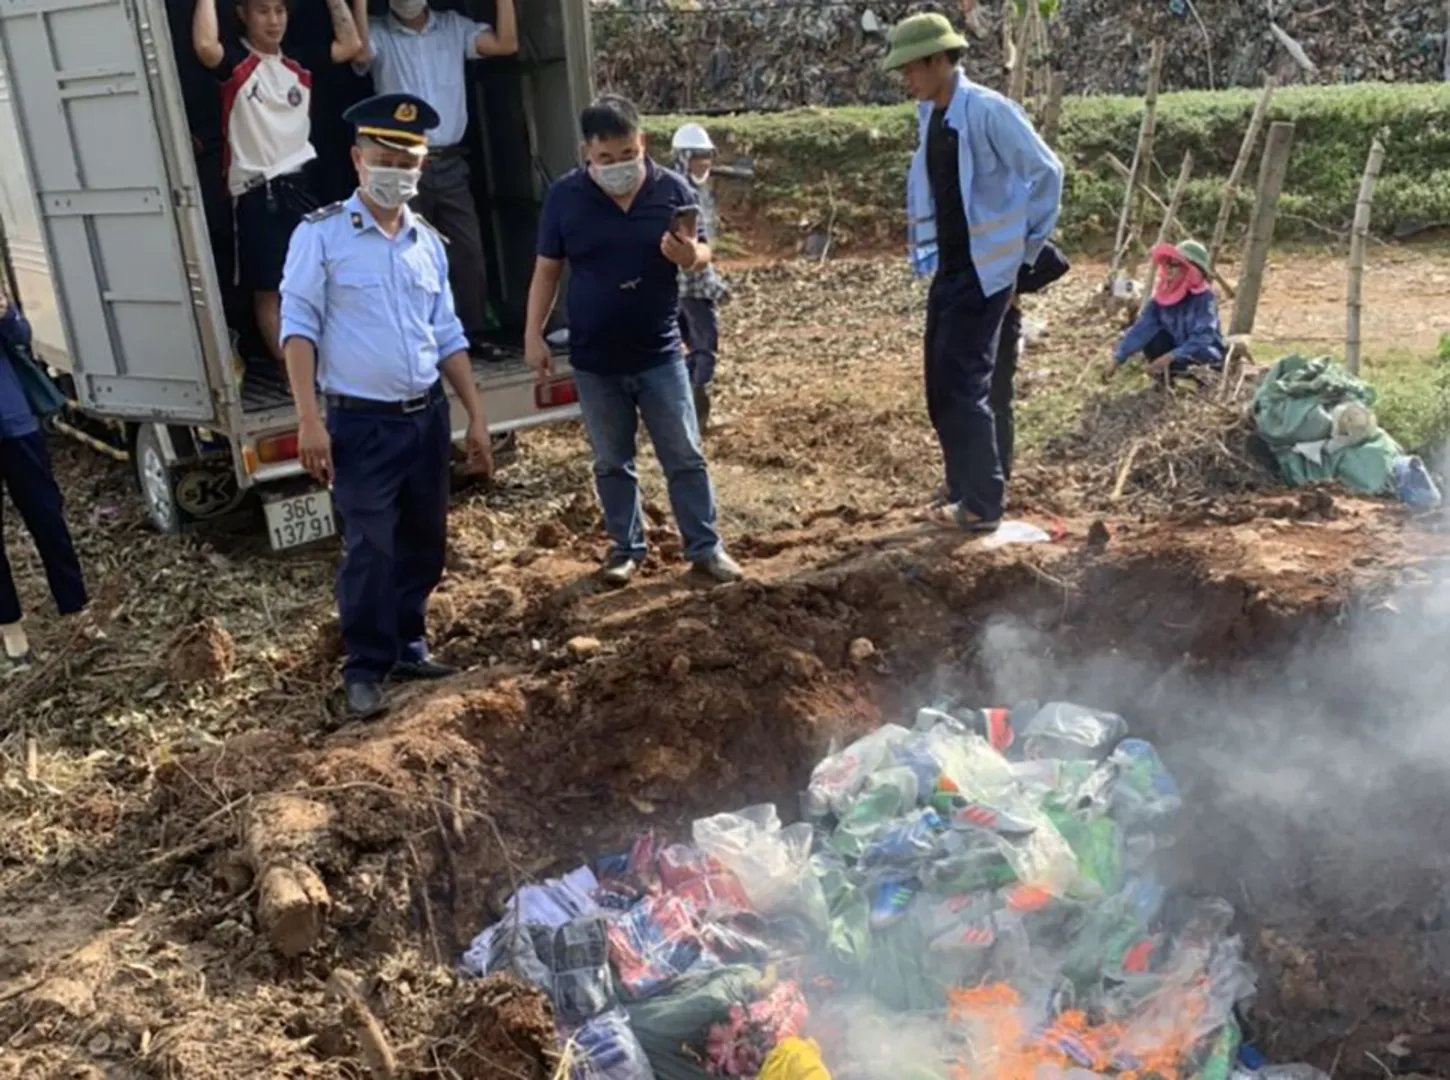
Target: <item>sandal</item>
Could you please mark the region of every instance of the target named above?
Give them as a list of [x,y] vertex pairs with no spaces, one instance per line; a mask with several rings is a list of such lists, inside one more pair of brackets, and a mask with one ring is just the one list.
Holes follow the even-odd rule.
[[1001,517],[988,520],[973,514],[966,510],[961,503],[933,507],[927,514],[927,520],[939,525],[958,529],[969,534],[989,534],[994,532],[1001,526]]

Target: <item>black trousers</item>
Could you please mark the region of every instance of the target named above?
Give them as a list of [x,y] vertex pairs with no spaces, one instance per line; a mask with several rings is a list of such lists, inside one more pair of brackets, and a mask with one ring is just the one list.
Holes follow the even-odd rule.
[[450,280],[457,312],[470,341],[476,341],[485,332],[487,315],[486,266],[477,208],[471,185],[471,175],[467,159],[460,154],[445,152],[443,156],[428,161],[423,171],[418,193],[411,203],[412,209],[421,214],[446,238]]
[[[63,499],[52,472],[44,435],[36,433],[16,438],[0,437],[0,486],[9,496],[31,536],[40,555],[52,595],[62,615],[74,614],[85,608],[88,599],[81,569],[63,513]],[[20,622],[22,611],[8,558],[0,541],[0,625]],[[5,505],[0,497],[0,516]]]
[[1009,305],[1003,320],[990,389],[990,402],[994,418],[996,442],[1004,481],[1010,481],[1015,450],[1014,383],[1023,342],[1021,311],[1014,305]]
[[985,297],[975,272],[939,273],[933,280],[928,297],[925,342],[925,380],[928,411],[942,448],[949,499],[983,520],[999,520],[1003,509],[1004,482],[997,444],[991,390],[1001,328],[1013,291],[1009,288]]

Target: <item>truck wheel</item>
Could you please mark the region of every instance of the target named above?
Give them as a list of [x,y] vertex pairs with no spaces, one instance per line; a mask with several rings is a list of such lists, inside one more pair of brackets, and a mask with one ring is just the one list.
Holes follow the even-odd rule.
[[135,472],[148,520],[157,531],[165,535],[177,535],[180,531],[181,519],[176,497],[174,472],[166,463],[156,425],[144,424],[138,429],[133,456]]

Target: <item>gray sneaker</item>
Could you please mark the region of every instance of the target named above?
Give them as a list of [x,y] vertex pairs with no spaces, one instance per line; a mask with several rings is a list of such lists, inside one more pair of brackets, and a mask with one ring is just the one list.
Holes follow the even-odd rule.
[[739,583],[744,577],[743,569],[723,550],[694,563],[693,567],[696,572],[720,584]]
[[614,588],[619,588],[628,584],[639,568],[639,564],[634,558],[627,556],[613,556],[606,564],[602,570],[600,576],[604,584]]

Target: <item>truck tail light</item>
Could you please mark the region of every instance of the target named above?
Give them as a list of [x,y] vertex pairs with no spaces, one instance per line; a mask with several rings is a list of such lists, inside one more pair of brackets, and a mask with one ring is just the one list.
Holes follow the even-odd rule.
[[535,405],[539,410],[561,407],[578,403],[578,392],[573,380],[566,378],[535,386]]
[[264,464],[271,464],[293,460],[299,456],[298,435],[295,431],[280,435],[272,436],[259,440],[256,444],[257,459]]

